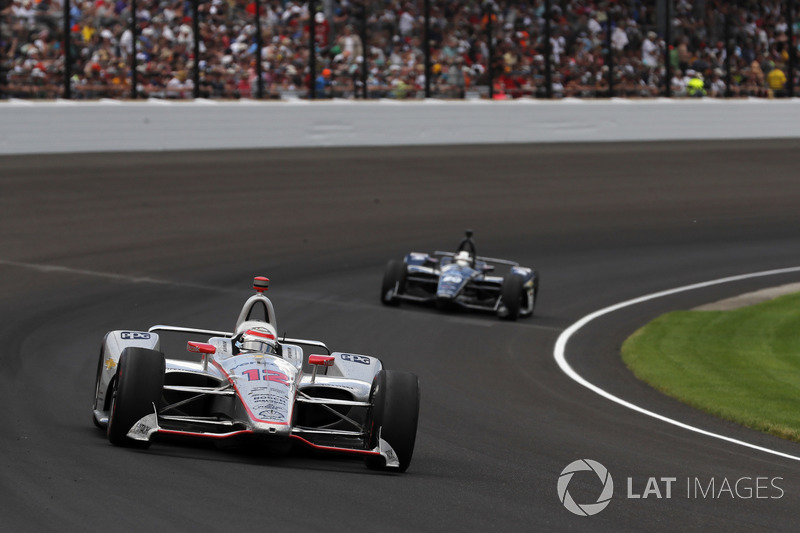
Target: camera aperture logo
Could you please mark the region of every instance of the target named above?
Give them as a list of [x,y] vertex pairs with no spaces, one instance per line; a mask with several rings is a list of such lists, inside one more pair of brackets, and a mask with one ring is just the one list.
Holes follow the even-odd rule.
[[[592,516],[604,510],[610,503],[614,488],[612,477],[604,466],[598,462],[590,459],[580,459],[571,463],[564,468],[558,480],[557,488],[560,501],[564,505],[566,509],[575,514],[581,516]],[[568,487],[575,473],[581,471],[593,471],[597,476],[602,486],[601,490],[596,502],[580,504],[575,502],[569,492]]]

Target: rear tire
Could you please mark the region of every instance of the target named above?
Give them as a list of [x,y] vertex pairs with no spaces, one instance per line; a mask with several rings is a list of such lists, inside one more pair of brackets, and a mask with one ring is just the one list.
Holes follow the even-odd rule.
[[[378,435],[392,447],[399,460],[399,472],[405,472],[409,466],[413,455],[418,424],[420,395],[418,379],[416,375],[406,372],[381,370],[374,378],[370,397],[372,410],[368,425],[370,435],[368,444],[370,449],[378,445]],[[388,469],[383,458],[371,456],[364,459],[370,469]]]
[[525,296],[524,287],[524,281],[521,276],[514,274],[509,274],[504,278],[501,290],[501,296],[503,304],[507,310],[507,314],[501,318],[513,321],[518,319],[522,305],[523,300]]
[[108,440],[113,444],[123,446],[148,447],[150,442],[132,440],[126,435],[138,420],[154,411],[154,404],[158,406],[162,394],[165,369],[165,360],[162,352],[141,348],[129,347],[123,350],[118,363],[118,370],[113,388],[107,433]]
[[381,296],[381,301],[384,305],[395,306],[399,305],[400,299],[394,296],[395,287],[397,287],[397,294],[403,294],[406,288],[407,274],[407,270],[405,262],[396,260],[390,260],[385,269],[382,283]]

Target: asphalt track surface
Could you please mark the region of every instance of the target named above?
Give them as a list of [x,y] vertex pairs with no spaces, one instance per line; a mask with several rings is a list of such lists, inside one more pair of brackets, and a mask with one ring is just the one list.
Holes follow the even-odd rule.
[[[280,531],[795,530],[800,489],[800,462],[763,453],[676,428],[612,403],[570,380],[553,361],[553,346],[559,334],[581,317],[617,302],[674,287],[737,274],[800,265],[800,151],[797,141],[296,150],[0,157],[0,457],[0,531]],[[146,452],[113,447],[89,420],[98,350],[103,334],[110,329],[143,329],[156,323],[230,330],[255,274],[269,275],[281,334],[323,340],[333,349],[380,356],[387,367],[416,372],[422,385],[422,405],[415,457],[406,475],[376,473],[357,460],[299,452],[280,457],[159,441]],[[474,230],[479,253],[516,260],[539,270],[543,279],[535,317],[511,323],[487,314],[449,313],[404,304],[398,309],[381,307],[377,296],[385,262],[409,252],[454,248],[466,227]],[[798,456],[800,446],[695,412],[637,381],[618,359],[620,342],[654,316],[753,290],[800,280],[797,274],[748,280],[662,298],[603,316],[578,332],[567,344],[567,360],[584,378],[622,398],[691,425]],[[556,482],[566,465],[583,457],[601,462],[614,478],[614,496],[605,511],[590,517],[573,516],[559,501]],[[577,503],[594,503],[600,492],[599,480],[586,471],[574,476],[568,490]],[[661,499],[651,490],[642,498],[650,478],[657,478]],[[738,494],[720,490],[740,479]],[[669,499],[662,478],[674,478]]]

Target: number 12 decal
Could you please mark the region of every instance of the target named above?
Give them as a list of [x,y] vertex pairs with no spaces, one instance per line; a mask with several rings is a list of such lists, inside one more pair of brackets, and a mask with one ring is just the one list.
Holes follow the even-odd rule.
[[289,377],[285,374],[278,371],[265,369],[251,369],[243,372],[242,374],[248,378],[248,381],[255,381],[262,380],[280,383],[289,387]]

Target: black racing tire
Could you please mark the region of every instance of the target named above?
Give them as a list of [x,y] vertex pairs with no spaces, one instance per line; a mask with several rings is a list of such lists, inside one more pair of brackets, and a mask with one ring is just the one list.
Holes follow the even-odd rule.
[[531,305],[531,311],[530,316],[533,316],[538,299],[539,283],[539,275],[535,270],[533,273],[533,301]]
[[127,434],[136,422],[148,414],[154,412],[154,403],[157,407],[162,396],[165,368],[165,361],[163,352],[142,348],[130,347],[124,349],[120,357],[114,385],[107,432],[108,439],[113,445],[147,448],[150,442],[138,441],[128,438]]
[[501,318],[513,321],[518,319],[522,307],[522,303],[525,296],[524,291],[524,281],[521,276],[514,274],[508,274],[503,281],[501,289],[501,296],[503,304],[507,310],[507,314]]
[[384,305],[395,306],[399,305],[401,299],[389,296],[390,291],[393,291],[397,285],[397,291],[400,295],[405,292],[407,279],[407,270],[405,262],[397,260],[390,260],[385,269],[382,283],[381,296],[381,301]]
[[[405,472],[410,465],[415,444],[419,414],[420,393],[417,375],[406,372],[381,370],[374,378],[370,394],[371,412],[368,421],[369,438],[368,443],[370,450],[378,445],[379,434],[382,439],[391,445],[399,460],[399,472]],[[383,457],[370,456],[364,460],[370,469],[384,469],[395,470],[386,466]]]

